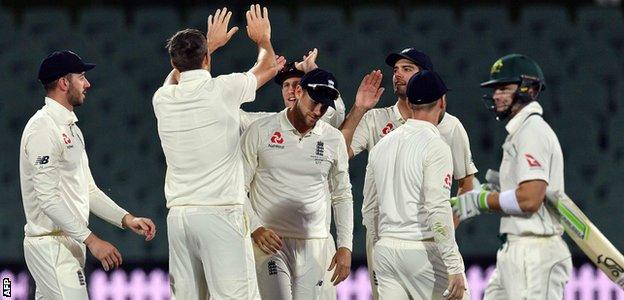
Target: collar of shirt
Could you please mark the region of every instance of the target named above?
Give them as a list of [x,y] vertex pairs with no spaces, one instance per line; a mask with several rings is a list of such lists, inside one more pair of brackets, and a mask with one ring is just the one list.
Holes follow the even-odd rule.
[[64,125],[70,125],[78,121],[78,119],[74,112],[69,110],[55,100],[49,97],[45,97],[45,102],[48,112],[53,119],[57,124]]
[[427,121],[419,120],[409,118],[404,124],[413,128],[417,128],[421,127],[423,128],[427,128],[433,131],[437,134],[439,135],[439,131],[437,127],[431,123]]
[[202,69],[197,69],[193,70],[187,71],[180,73],[180,82],[182,82],[191,81],[199,79],[208,79],[212,78],[210,73],[208,70]]
[[528,117],[532,114],[536,113],[542,115],[543,113],[543,109],[539,103],[535,101],[533,101],[527,105],[520,110],[508,123],[505,127],[509,134],[514,134],[521,126]]
[[398,100],[392,107],[392,111],[393,111],[395,115],[395,119],[401,124],[405,124],[406,122],[405,118],[404,120],[401,114],[398,106],[399,102]]
[[[287,131],[293,131],[298,134],[298,130],[293,126],[287,116],[287,112],[289,108],[286,108],[278,114],[280,114],[279,119],[282,130]],[[318,135],[322,135],[322,128],[320,124],[319,125],[320,119],[315,125],[310,132],[311,132]]]

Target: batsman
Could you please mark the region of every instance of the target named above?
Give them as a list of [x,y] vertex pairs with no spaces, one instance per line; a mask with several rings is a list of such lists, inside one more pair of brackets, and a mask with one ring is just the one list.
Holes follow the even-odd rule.
[[485,212],[501,212],[500,232],[503,243],[497,254],[496,268],[486,288],[484,299],[561,299],[572,268],[571,253],[561,237],[563,229],[555,212],[548,209],[545,202],[546,188],[564,191],[564,165],[562,151],[556,134],[542,116],[543,110],[537,99],[546,86],[542,70],[535,61],[525,55],[511,54],[498,59],[491,68],[489,80],[481,84],[481,88],[489,88],[494,93],[484,98],[489,109],[495,113],[497,120],[507,122],[505,128],[508,134],[502,147],[503,155],[500,167],[500,191],[488,190],[474,190],[452,199],[453,210],[461,222]]

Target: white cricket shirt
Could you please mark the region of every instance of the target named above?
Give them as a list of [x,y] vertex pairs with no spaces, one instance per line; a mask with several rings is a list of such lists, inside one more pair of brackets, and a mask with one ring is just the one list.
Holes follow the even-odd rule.
[[239,110],[241,103],[254,100],[257,83],[255,76],[251,73],[234,73],[213,78],[207,70],[193,70],[181,73],[179,83],[175,85],[166,85],[158,89],[153,96],[154,111],[158,122],[158,130],[167,165],[165,184],[165,196],[167,200],[167,207],[190,205],[210,206],[225,205],[243,205],[245,197],[243,171],[239,145],[240,137],[239,131],[240,121]]
[[[273,116],[264,118],[253,123],[243,135],[241,145],[245,163],[245,177],[251,203],[262,226],[272,229],[282,236],[294,238],[328,238],[330,229],[327,223],[328,204],[333,206],[337,233],[337,246],[352,249],[353,213],[351,187],[348,171],[348,156],[343,135],[339,130],[322,121],[318,121],[312,129],[302,137],[287,118],[288,108]],[[253,229],[259,227],[252,225]]]
[[[564,165],[562,151],[557,137],[552,129],[541,116],[543,112],[541,105],[534,101],[523,108],[509,121],[505,128],[509,133],[503,146],[503,157],[500,167],[500,177],[501,191],[514,190],[524,181],[537,180],[544,180],[550,188],[564,191]],[[500,232],[516,235],[561,235],[564,231],[557,218],[542,204],[540,208],[536,213],[526,216],[505,216],[501,217]]]
[[[391,107],[377,108],[371,109],[365,114],[355,130],[351,146],[352,152],[356,155],[365,150],[371,151],[376,144],[385,136],[406,122],[399,113],[398,102]],[[456,179],[461,179],[478,171],[473,162],[470,149],[470,145],[467,133],[458,118],[446,112],[438,127],[439,132],[443,139],[451,148],[454,169],[453,176]],[[366,227],[372,226],[370,199],[364,198],[362,209],[363,223]]]
[[76,124],[78,120],[75,114],[51,98],[46,97],[44,106],[26,124],[20,143],[20,178],[22,197],[26,219],[25,236],[57,235],[62,234],[69,236],[82,243],[92,232],[87,228],[90,210],[101,218],[121,228],[123,218],[128,212],[118,206],[97,187],[92,177],[88,162],[83,135]]
[[449,201],[453,170],[451,152],[449,147],[442,139],[437,128],[429,122],[413,119],[409,119],[404,125],[389,134],[376,145],[370,153],[365,183],[366,198],[372,200],[373,214],[378,215],[377,236],[407,240],[422,240],[434,238],[450,274],[463,273],[463,263],[455,240],[451,206]]

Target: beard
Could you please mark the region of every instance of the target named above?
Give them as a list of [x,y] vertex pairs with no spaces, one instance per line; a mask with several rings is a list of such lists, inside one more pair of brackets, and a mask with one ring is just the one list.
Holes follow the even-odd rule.
[[406,87],[405,85],[399,86],[394,85],[394,93],[397,97],[402,98],[403,98],[407,97],[406,92]]
[[79,91],[71,85],[69,87],[69,98],[68,100],[69,104],[75,107],[81,106],[84,102],[84,94]]

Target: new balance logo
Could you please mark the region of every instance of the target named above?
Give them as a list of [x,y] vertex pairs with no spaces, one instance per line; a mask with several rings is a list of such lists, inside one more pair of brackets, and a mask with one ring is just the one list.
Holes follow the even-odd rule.
[[269,275],[277,275],[277,267],[275,261],[271,260],[268,263],[268,269]]
[[49,156],[39,156],[36,158],[35,165],[43,165],[48,163],[49,161]]
[[321,280],[320,279],[317,283],[317,287],[318,285],[319,287],[323,285],[323,281]]

